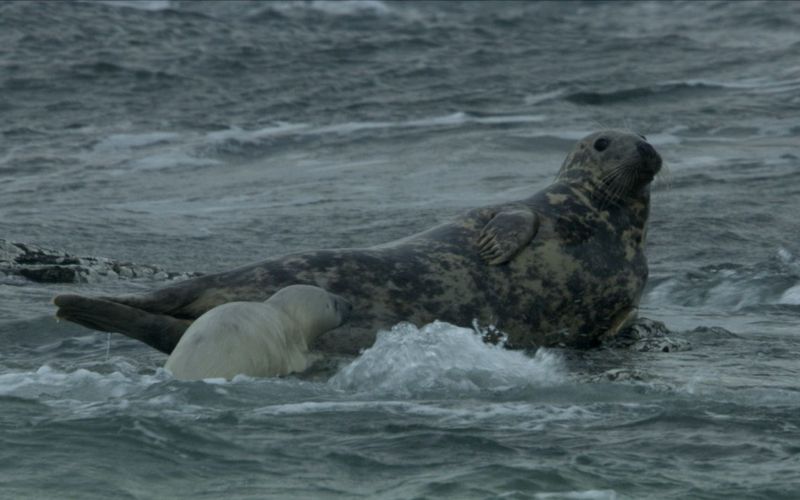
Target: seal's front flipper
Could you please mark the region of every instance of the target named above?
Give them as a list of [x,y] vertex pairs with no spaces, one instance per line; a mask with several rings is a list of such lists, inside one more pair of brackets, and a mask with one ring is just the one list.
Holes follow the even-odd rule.
[[482,230],[477,242],[480,256],[491,265],[498,265],[509,261],[523,248],[530,242],[538,229],[539,223],[538,217],[531,211],[527,209],[515,209],[498,212],[486,225]]
[[58,318],[67,320],[95,330],[111,332],[118,332],[147,344],[167,354],[171,352],[192,321],[179,319],[169,316],[149,313],[138,309],[117,303],[95,298],[89,298],[76,295],[60,295],[54,299],[55,305],[59,307],[57,314]]
[[622,331],[633,325],[638,318],[638,307],[630,307],[622,310],[613,316],[609,328],[606,333],[602,335],[601,339],[606,340],[614,338]]

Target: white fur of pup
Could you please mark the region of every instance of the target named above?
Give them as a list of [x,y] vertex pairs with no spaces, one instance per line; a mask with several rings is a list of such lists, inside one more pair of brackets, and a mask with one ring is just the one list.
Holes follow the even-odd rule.
[[347,301],[318,287],[306,285],[293,285],[281,289],[264,302],[230,302],[211,309],[194,321],[183,335],[164,366],[178,379],[193,380],[212,378],[224,378],[229,380],[239,373],[259,378],[304,371],[309,365],[308,347],[318,335],[341,325],[347,318],[352,308]]

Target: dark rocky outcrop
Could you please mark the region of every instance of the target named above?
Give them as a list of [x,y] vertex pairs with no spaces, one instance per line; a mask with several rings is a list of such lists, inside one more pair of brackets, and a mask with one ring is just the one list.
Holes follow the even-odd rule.
[[186,278],[199,276],[199,273],[181,273],[168,271],[158,266],[137,264],[98,257],[78,257],[59,250],[48,249],[36,245],[12,242],[0,239],[0,276],[20,277],[30,281],[42,283],[83,283],[114,279],[143,279],[159,281]]
[[604,348],[619,349],[628,349],[641,352],[670,352],[691,350],[691,344],[685,339],[676,337],[662,322],[645,318],[639,318],[630,326],[620,331],[618,335],[604,343]]

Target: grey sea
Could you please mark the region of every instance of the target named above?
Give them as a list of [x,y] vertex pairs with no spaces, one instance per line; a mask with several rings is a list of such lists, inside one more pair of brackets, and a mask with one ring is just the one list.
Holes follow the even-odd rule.
[[[0,495],[1,499],[209,498],[548,499],[800,499],[800,3],[792,2],[236,2],[145,1],[0,2]],[[667,326],[657,350],[642,344],[580,352],[554,348],[524,353],[482,343],[466,324],[388,325],[361,356],[324,359],[309,375],[180,382],[163,369],[165,355],[123,336],[56,322],[52,300],[57,293],[112,294],[146,291],[198,273],[210,273],[299,250],[374,245],[419,231],[472,207],[525,197],[548,185],[576,139],[600,128],[627,128],[647,136],[666,161],[654,187],[647,249],[651,273],[639,314]]]

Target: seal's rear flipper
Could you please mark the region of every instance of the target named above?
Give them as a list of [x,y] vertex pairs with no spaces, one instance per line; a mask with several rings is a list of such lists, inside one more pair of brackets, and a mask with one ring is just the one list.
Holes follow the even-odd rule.
[[101,299],[84,297],[76,295],[60,295],[54,298],[54,303],[59,309],[56,314],[58,318],[67,320],[95,330],[111,332],[118,332],[137,340],[141,341],[167,354],[171,353],[181,336],[191,323],[191,320],[184,320],[165,315],[149,313],[135,308]]

